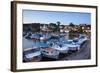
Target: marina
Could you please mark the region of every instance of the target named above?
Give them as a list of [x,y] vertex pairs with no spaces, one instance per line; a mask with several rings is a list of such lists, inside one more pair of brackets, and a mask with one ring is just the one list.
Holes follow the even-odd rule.
[[[90,41],[87,37],[86,35],[80,35],[79,38],[67,39],[66,40],[65,35],[59,35],[61,34],[56,35],[58,34],[55,35],[51,33],[48,35],[46,32],[45,34],[41,33],[43,34],[39,33],[35,34],[31,33],[31,35],[27,36],[30,38],[25,37],[25,34],[23,37],[23,62],[32,62],[47,61],[67,60],[74,59],[76,57],[75,54],[79,54],[79,52],[80,50],[81,52],[82,48],[84,51],[87,47],[90,48],[90,45],[89,46],[85,47],[87,45],[86,44],[86,43],[89,44],[91,43],[88,41]],[[81,59],[84,59],[85,56],[84,56],[83,56],[86,51],[85,52],[83,51],[84,52],[82,56],[82,53],[80,57],[80,55],[77,57],[80,58],[77,60]],[[86,59],[90,58],[89,55],[90,57],[90,50],[88,51],[89,53],[88,55],[86,55],[87,58]],[[83,45],[85,48],[84,49],[83,48]],[[46,38],[46,40],[42,40],[45,39]],[[32,39],[34,38],[35,40]],[[74,57],[74,58],[71,58],[73,57]],[[39,37],[36,37],[37,36]],[[47,37],[48,36],[50,37]],[[41,38],[42,36],[42,39]]]
[[[29,12],[29,14],[32,13],[32,17],[31,15],[30,18],[25,15],[22,17],[25,18],[23,22],[24,22],[23,25],[22,39],[23,47],[23,62],[35,62],[48,61],[71,60],[77,60],[90,59],[91,57],[91,29],[90,14],[80,13],[74,13],[66,12],[68,13],[62,12],[56,12],[36,11],[25,11],[25,13]],[[79,14],[80,16],[77,21],[72,20],[75,19],[76,19]],[[39,19],[38,16],[34,16],[35,14],[33,13],[39,13]],[[25,19],[29,18],[28,22],[26,22],[27,20]],[[86,19],[83,20],[83,17],[86,18]],[[87,17],[89,17],[89,21],[88,19],[87,21]],[[55,16],[53,19],[52,16]],[[75,17],[72,16],[74,15]],[[82,17],[81,19],[79,18]],[[41,16],[40,14],[41,12]],[[48,18],[45,18],[46,17]],[[46,20],[48,21],[45,21]],[[35,60],[36,59],[38,60]]]

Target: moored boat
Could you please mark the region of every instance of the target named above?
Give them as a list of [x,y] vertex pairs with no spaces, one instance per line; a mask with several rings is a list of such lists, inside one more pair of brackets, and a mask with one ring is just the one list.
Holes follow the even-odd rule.
[[60,58],[59,57],[59,51],[56,50],[48,47],[47,48],[43,48],[41,51],[42,55],[45,57],[56,59]]
[[69,49],[66,45],[62,44],[54,44],[52,47],[52,48],[57,50],[61,53],[68,53]]
[[26,50],[24,50],[23,55],[23,61],[26,62],[31,62],[40,61],[41,59],[41,52],[39,48],[30,48]]

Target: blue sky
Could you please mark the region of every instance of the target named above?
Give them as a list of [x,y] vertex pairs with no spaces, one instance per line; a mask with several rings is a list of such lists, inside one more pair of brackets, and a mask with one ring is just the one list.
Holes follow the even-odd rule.
[[61,12],[47,11],[42,11],[28,10],[23,10],[23,23],[56,23],[58,21],[62,22],[60,23],[64,25],[64,24],[67,25],[72,22],[72,23],[77,24],[77,25],[82,23],[91,24],[91,14],[90,13],[86,13],[72,12]]

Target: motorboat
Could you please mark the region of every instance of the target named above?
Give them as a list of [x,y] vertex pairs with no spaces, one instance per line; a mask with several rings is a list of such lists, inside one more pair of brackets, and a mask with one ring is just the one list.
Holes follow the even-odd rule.
[[32,35],[30,31],[28,34],[27,32],[25,36],[23,36],[27,39],[30,39],[31,34]]
[[88,40],[87,36],[85,35],[80,35],[79,38],[74,38],[73,41],[75,43],[81,45],[86,41]]
[[41,52],[44,57],[46,57],[54,59],[58,59],[59,57],[59,51],[56,50],[52,48],[48,47],[47,48],[43,48],[42,47]]
[[67,44],[67,47],[70,48],[68,49],[72,51],[76,51],[80,50],[80,45],[76,44]]
[[69,49],[67,45],[63,44],[55,43],[57,44],[54,44],[51,46],[52,48],[57,50],[61,53],[68,53]]
[[31,62],[40,61],[41,59],[41,52],[39,48],[29,48],[23,51],[23,61],[26,62]]
[[67,40],[67,41],[62,43],[66,46],[67,46],[68,50],[74,51],[79,50],[80,50],[80,45],[75,42],[72,41],[74,40]]
[[78,44],[82,45],[84,42],[88,40],[86,36],[84,35],[82,35],[79,37]]
[[51,36],[51,35],[47,33],[45,34],[41,34],[40,40],[44,41],[48,40]]
[[23,38],[26,34],[26,32],[23,32]]
[[32,39],[39,40],[41,35],[38,34],[38,33],[34,33],[29,37]]

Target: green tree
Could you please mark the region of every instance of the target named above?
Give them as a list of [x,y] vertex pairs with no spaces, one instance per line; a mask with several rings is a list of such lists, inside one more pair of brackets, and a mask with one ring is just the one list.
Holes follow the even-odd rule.
[[74,27],[75,25],[71,22],[69,25],[69,26]]
[[59,21],[57,21],[58,28],[57,29],[59,33],[60,31],[60,27],[59,29],[61,22]]
[[60,21],[57,21],[57,24],[60,25],[61,24]]

